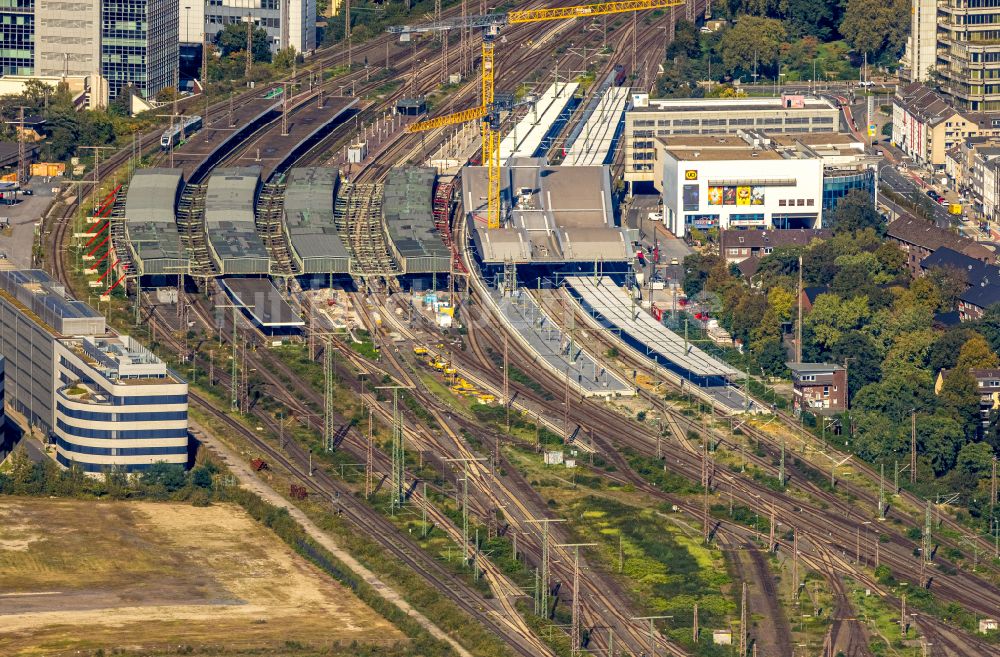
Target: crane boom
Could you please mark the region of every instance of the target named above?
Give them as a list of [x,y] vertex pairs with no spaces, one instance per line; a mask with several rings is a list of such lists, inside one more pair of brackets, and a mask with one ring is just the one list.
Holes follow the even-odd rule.
[[480,106],[445,115],[413,123],[406,127],[406,133],[413,133],[433,130],[442,127],[469,122],[486,117],[490,112],[490,108],[484,106]]
[[524,10],[465,17],[416,25],[395,26],[387,28],[387,32],[400,35],[401,40],[408,40],[412,33],[440,31],[463,28],[483,28],[481,79],[481,106],[439,117],[418,122],[407,127],[406,132],[414,133],[481,119],[482,137],[482,163],[488,173],[487,200],[487,229],[500,228],[502,208],[501,190],[499,112],[494,103],[494,40],[504,25],[591,17],[636,11],[661,9],[683,5],[685,0],[616,0],[616,1],[564,7]]
[[515,24],[596,16],[621,13],[633,11],[661,9],[684,4],[683,0],[623,0],[617,1],[575,6],[511,11],[506,16],[508,24]]

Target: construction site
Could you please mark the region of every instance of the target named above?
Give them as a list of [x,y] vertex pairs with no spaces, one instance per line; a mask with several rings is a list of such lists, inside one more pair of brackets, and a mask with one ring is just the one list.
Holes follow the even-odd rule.
[[[24,654],[87,652],[114,646],[155,653],[169,644],[304,655],[381,652],[472,657],[755,657],[978,657],[995,653],[1000,522],[988,526],[917,488],[933,463],[917,456],[918,423],[912,419],[910,462],[866,463],[844,415],[796,415],[783,400],[799,385],[849,387],[845,364],[802,369],[803,381],[776,380],[722,327],[710,294],[686,296],[686,280],[706,247],[669,232],[662,196],[630,193],[628,173],[656,177],[656,159],[639,160],[627,133],[631,113],[646,114],[679,21],[699,29],[713,19],[707,1],[627,0],[586,5],[524,3],[489,10],[437,2],[421,16],[368,6],[352,10],[380,12],[378,33],[351,23],[351,2],[332,3],[327,27],[344,26],[336,45],[293,63],[288,79],[249,86],[191,116],[140,156],[120,156],[90,191],[92,212],[69,206],[39,231],[55,287],[96,300],[95,317],[129,328],[186,387],[183,411],[193,456],[179,475],[197,506],[125,501],[17,500],[0,511],[0,576],[15,594],[0,597],[1,637]],[[996,460],[976,463],[977,513],[998,508]],[[803,326],[802,283],[781,314],[781,350],[788,325]],[[77,413],[96,413],[86,381],[63,381]],[[753,188],[692,170],[691,181],[721,190],[743,188],[752,206]],[[125,495],[159,491],[145,462]],[[722,265],[733,288],[764,304],[767,296]],[[249,515],[229,502],[237,492],[268,502]],[[110,468],[87,479],[97,490],[116,481]],[[655,143],[660,125],[644,116],[642,139]],[[794,114],[778,91],[766,106]],[[141,621],[150,639],[127,643]],[[841,113],[834,100],[815,101],[825,113]],[[783,177],[767,183],[790,192],[797,186]]]

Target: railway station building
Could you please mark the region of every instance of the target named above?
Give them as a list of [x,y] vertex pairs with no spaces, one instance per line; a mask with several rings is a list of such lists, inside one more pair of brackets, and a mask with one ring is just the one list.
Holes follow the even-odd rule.
[[187,383],[135,339],[109,331],[103,316],[85,303],[68,298],[63,287],[42,270],[13,270],[0,272],[0,352],[5,362],[5,397],[11,411],[56,447],[56,458],[61,465],[95,475],[111,469],[127,472],[139,472],[158,462],[188,464]]
[[617,223],[614,214],[608,165],[580,166],[549,166],[543,158],[513,158],[501,171],[501,199],[507,215],[499,228],[489,229],[487,225],[487,170],[483,167],[466,167],[463,173],[463,203],[477,256],[484,274],[489,279],[501,274],[512,264],[523,279],[533,284],[538,276],[546,276],[552,273],[592,273],[596,267],[606,274],[624,273],[629,266],[632,252],[625,233]]

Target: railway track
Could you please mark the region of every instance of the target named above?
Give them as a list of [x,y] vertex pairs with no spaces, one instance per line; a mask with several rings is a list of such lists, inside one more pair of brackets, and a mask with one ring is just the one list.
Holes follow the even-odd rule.
[[[795,500],[779,495],[755,482],[723,472],[720,480],[744,503],[759,507],[764,500],[773,500],[780,516],[799,530],[807,530],[814,536],[826,535],[829,544],[843,554],[854,552],[856,533],[867,519],[848,507],[845,512],[844,502],[835,496],[824,492],[824,503],[835,503],[840,509],[825,512],[802,508]],[[615,441],[649,455],[658,438],[643,427],[631,426],[622,432],[623,418],[587,400],[580,400],[573,411],[578,420],[587,430],[581,433],[599,434],[594,428],[616,427]],[[961,570],[952,582],[935,581],[934,586],[943,596],[959,601],[968,608],[983,613],[998,602],[996,589],[979,579],[961,575]],[[894,536],[892,542],[882,553],[882,563],[891,564],[895,572],[910,574],[915,582],[920,568],[910,554],[913,543]],[[494,330],[476,331],[470,329],[471,350],[481,368],[496,373],[495,364],[475,342],[481,337],[491,342],[494,350],[501,348]],[[671,455],[671,468],[697,481],[701,460],[687,446]],[[533,365],[532,354],[518,354],[520,366],[535,373],[535,377],[548,389],[559,389],[561,383],[550,378],[545,371]],[[532,400],[556,417],[562,412],[561,406],[540,398]],[[705,429],[682,415],[678,419],[702,435]],[[603,446],[602,456],[615,450],[606,439],[599,439]],[[516,386],[518,395],[532,397],[532,391]],[[760,466],[774,471],[773,463],[761,461]],[[969,595],[973,588],[981,593]],[[820,489],[813,489],[809,493],[816,494]],[[486,326],[495,326],[487,320]]]

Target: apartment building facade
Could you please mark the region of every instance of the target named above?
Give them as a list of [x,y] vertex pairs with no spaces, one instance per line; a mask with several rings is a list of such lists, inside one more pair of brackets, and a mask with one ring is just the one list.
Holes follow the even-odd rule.
[[997,136],[1000,132],[1000,115],[993,116],[980,112],[961,111],[953,105],[950,99],[921,83],[915,82],[897,89],[892,105],[892,143],[918,162],[945,171],[947,164],[948,152],[969,138]]
[[1000,3],[995,0],[912,0],[911,13],[911,31],[904,60],[907,66],[911,80],[925,82],[936,78],[940,83],[943,91],[952,98],[955,105],[964,110],[978,112],[1000,112]]
[[210,40],[227,25],[250,21],[267,32],[272,52],[292,46],[299,53],[311,53],[316,47],[316,0],[205,0],[197,6],[180,1],[181,40],[186,43],[200,43],[202,39],[202,27]]

